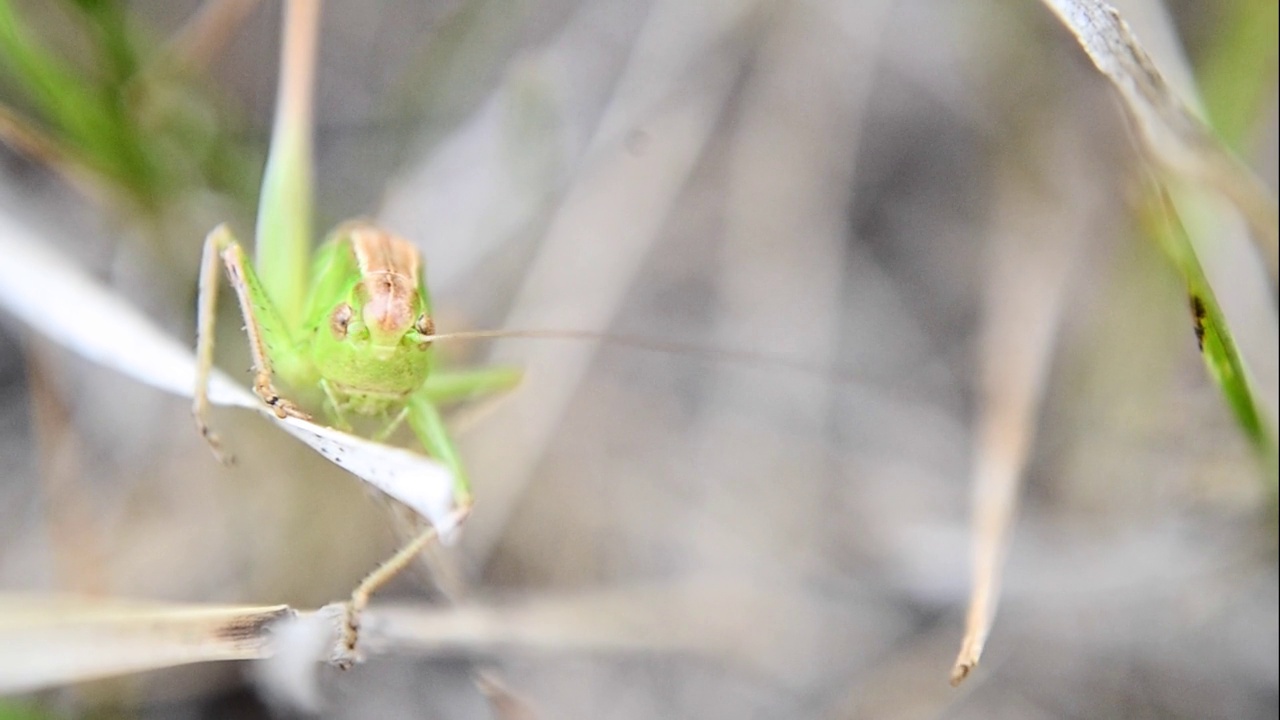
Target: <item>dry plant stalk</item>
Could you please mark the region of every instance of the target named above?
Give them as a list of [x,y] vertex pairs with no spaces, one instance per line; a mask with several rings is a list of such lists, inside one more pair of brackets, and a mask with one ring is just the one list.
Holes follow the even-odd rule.
[[0,694],[20,693],[80,681],[201,662],[263,658],[271,651],[270,625],[295,613],[286,606],[211,606],[164,604],[61,596],[0,596],[0,640],[9,651],[0,656]]
[[191,67],[205,67],[221,52],[233,34],[256,8],[261,0],[205,0],[195,14],[184,24],[167,44],[166,57]]
[[[989,308],[987,341],[983,349],[983,405],[974,471],[973,587],[962,646],[950,676],[953,686],[962,682],[979,662],[997,607],[1003,566],[1016,507],[1017,494],[1033,433],[1052,336],[1065,278],[1048,269],[1052,282],[1007,282],[992,283],[1002,298]],[[1228,197],[1250,223],[1254,240],[1266,262],[1273,284],[1277,274],[1277,211],[1275,199],[1253,175],[1233,157],[1171,89],[1116,9],[1098,0],[1042,0],[1074,35],[1101,73],[1114,84],[1138,130],[1146,156],[1174,178],[1186,178]],[[1046,272],[1042,258],[1022,265],[1038,277]],[[1052,240],[1070,244],[1073,236],[1069,228]],[[1009,307],[1026,303],[1023,316],[1010,315]]]
[[1109,79],[1124,100],[1124,106],[1133,117],[1148,156],[1175,177],[1185,177],[1218,191],[1233,202],[1250,224],[1253,238],[1266,262],[1273,284],[1277,280],[1279,211],[1275,198],[1260,180],[1238,161],[1173,91],[1118,11],[1100,0],[1042,0],[1073,34],[1100,72]]
[[985,314],[986,332],[980,349],[982,370],[981,405],[973,467],[972,586],[964,638],[950,677],[953,685],[961,683],[979,662],[998,604],[1004,561],[1010,541],[1020,487],[1034,435],[1070,272],[1086,235],[1080,223],[1070,222],[1037,197],[1023,197],[1027,183],[1006,177],[1003,205],[1010,208],[1034,208],[1004,219],[995,241]]

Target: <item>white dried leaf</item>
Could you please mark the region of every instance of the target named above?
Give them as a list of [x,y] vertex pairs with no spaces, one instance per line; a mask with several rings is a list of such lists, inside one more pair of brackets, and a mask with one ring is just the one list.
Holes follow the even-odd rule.
[[438,532],[441,541],[448,544],[459,521],[453,501],[453,475],[444,466],[426,457],[400,448],[389,446],[295,418],[279,420],[269,411],[264,409],[263,414],[276,420],[281,427],[334,463],[407,506],[426,518]]

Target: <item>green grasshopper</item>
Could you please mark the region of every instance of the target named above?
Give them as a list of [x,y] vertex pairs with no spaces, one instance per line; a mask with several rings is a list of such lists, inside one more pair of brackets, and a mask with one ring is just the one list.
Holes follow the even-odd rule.
[[[454,508],[459,523],[471,509],[472,497],[467,475],[438,408],[438,404],[515,386],[521,375],[516,369],[496,368],[466,372],[447,372],[436,369],[431,345],[435,330],[421,256],[415,246],[364,220],[338,225],[308,263],[311,202],[311,93],[319,9],[317,0],[292,0],[286,7],[279,95],[257,224],[256,266],[225,225],[212,230],[205,243],[200,273],[197,352],[199,361],[193,409],[199,431],[224,461],[219,441],[207,424],[207,382],[211,371],[219,269],[222,264],[239,301],[252,355],[255,393],[280,417],[311,418],[303,408],[320,406],[339,429],[350,430],[353,415],[383,427],[374,439],[386,439],[405,419],[428,454],[452,470]],[[372,593],[403,569],[436,535],[428,529],[371,574],[356,588],[348,605],[344,641],[349,657],[354,657],[359,615]],[[275,384],[279,379],[294,395],[288,400]]]

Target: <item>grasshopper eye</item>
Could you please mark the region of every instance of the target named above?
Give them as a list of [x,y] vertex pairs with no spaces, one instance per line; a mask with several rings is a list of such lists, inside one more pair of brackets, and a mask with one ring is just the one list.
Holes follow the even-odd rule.
[[431,317],[425,314],[419,316],[414,325],[415,330],[420,334],[426,336],[434,335],[435,331],[434,323]]
[[330,317],[329,326],[336,340],[342,340],[346,338],[348,332],[348,328],[353,317],[353,309],[346,303],[341,303],[333,312]]

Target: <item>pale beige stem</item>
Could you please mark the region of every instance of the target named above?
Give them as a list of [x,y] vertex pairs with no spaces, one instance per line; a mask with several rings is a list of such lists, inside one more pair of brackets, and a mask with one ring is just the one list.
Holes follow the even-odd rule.
[[963,643],[950,675],[953,686],[962,682],[979,662],[994,619],[1001,590],[1003,567],[1011,538],[1022,479],[1033,444],[1038,415],[1059,330],[1069,278],[1088,240],[1097,234],[1088,224],[1094,220],[1093,209],[1102,205],[1094,182],[1079,179],[1090,177],[1090,169],[1073,161],[1079,154],[1077,138],[1067,131],[1049,133],[1043,138],[1055,165],[1051,183],[1010,168],[1003,180],[999,206],[1004,209],[993,234],[985,313],[985,332],[980,349],[982,378],[977,434],[973,452],[972,587]]
[[166,57],[175,58],[190,67],[204,67],[208,65],[257,6],[261,0],[206,0],[186,24],[182,26],[169,42]]

